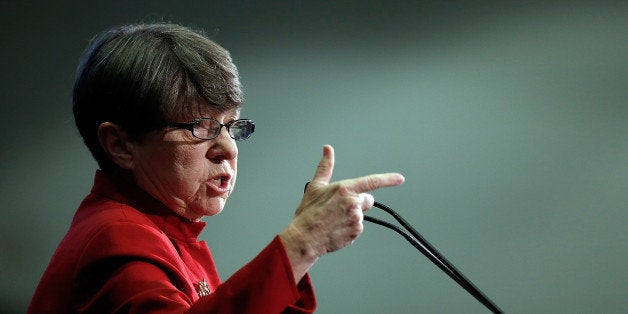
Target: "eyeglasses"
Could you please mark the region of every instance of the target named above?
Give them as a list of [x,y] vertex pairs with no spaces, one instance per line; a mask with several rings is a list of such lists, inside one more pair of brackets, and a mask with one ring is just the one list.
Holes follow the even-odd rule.
[[167,126],[190,130],[195,138],[206,140],[210,140],[215,138],[220,134],[222,127],[226,127],[227,130],[231,138],[238,141],[247,139],[251,136],[255,129],[255,125],[253,121],[249,119],[240,119],[229,122],[227,124],[223,124],[212,118],[199,118],[187,123],[180,123],[170,124]]

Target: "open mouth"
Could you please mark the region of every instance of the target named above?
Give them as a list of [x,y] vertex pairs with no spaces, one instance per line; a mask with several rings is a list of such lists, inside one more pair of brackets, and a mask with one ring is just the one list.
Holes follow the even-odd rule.
[[225,192],[229,190],[230,175],[220,175],[210,179],[208,182],[211,187],[218,192],[224,193]]

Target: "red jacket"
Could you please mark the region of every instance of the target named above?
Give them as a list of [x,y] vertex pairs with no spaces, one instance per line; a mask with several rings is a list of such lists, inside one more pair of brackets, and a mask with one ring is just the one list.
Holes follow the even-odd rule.
[[222,284],[205,241],[196,241],[204,226],[205,222],[190,222],[176,215],[162,204],[135,186],[112,180],[102,172],[97,172],[91,194],[86,197],[77,211],[69,231],[60,244],[40,282],[27,313],[184,313],[312,313],[317,305],[308,274],[298,284],[294,281],[291,267],[281,240],[277,237],[257,256]]

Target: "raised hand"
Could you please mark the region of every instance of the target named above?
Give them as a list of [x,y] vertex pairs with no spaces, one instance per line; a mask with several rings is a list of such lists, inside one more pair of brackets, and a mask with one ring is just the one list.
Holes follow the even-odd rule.
[[324,254],[338,250],[351,244],[363,232],[363,212],[373,206],[374,198],[368,192],[384,187],[400,185],[404,180],[403,176],[396,173],[376,174],[330,183],[334,166],[334,152],[331,146],[326,145],[323,149],[323,157],[319,163],[314,176],[307,188],[293,220],[290,224],[280,235],[292,264],[295,275],[295,279],[299,280],[317,259]]

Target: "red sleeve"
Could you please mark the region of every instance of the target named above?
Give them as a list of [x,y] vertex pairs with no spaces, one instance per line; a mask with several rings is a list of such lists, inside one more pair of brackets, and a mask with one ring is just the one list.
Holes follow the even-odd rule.
[[184,274],[175,250],[164,236],[132,225],[122,226],[118,225],[114,234],[125,235],[123,239],[109,232],[105,232],[94,238],[83,253],[81,258],[75,293],[80,301],[80,312],[145,313],[242,313],[312,313],[317,305],[310,280],[307,274],[297,285],[294,281],[291,267],[281,240],[277,237],[256,257],[213,291],[210,295],[202,297],[195,302],[196,293]]
[[278,235],[262,252],[225,282],[212,294],[199,300],[191,309],[190,313],[201,313],[210,309],[215,313],[295,313],[313,313],[316,307],[316,302],[309,275],[305,276],[297,285],[294,281],[293,272],[283,245]]

